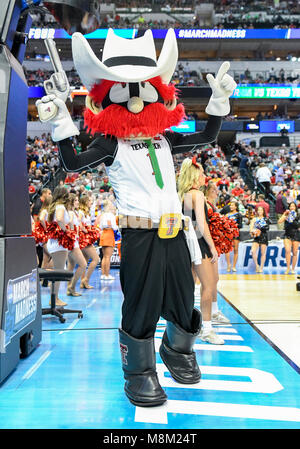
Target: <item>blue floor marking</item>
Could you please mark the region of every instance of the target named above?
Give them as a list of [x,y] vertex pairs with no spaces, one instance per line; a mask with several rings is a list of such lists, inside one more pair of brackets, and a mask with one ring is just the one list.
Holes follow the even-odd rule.
[[[195,347],[199,364],[203,373],[201,382],[195,385],[183,386],[172,381],[157,352],[157,366],[161,382],[168,396],[168,401],[165,406],[147,409],[138,408],[130,404],[123,391],[124,383],[119,352],[118,337],[122,300],[117,270],[112,270],[117,279],[110,283],[100,283],[98,271],[94,273],[91,282],[97,289],[83,291],[82,297],[67,297],[63,283],[60,292],[61,299],[67,301],[70,308],[82,308],[84,315],[83,319],[77,321],[73,329],[66,330],[77,318],[76,314],[66,315],[67,320],[62,325],[56,317],[43,317],[43,331],[41,344],[28,358],[21,360],[16,369],[0,388],[0,428],[15,429],[23,428],[32,429],[134,429],[225,429],[300,429],[300,408],[299,375],[221,295],[218,300],[219,307],[232,323],[228,326],[220,325],[215,327],[223,335],[238,335],[242,340],[225,340],[225,345],[216,347],[197,339]],[[160,343],[164,323],[161,319],[155,338],[157,350]],[[45,308],[49,301],[50,289],[43,288],[42,302]],[[99,293],[106,286],[106,291]]]

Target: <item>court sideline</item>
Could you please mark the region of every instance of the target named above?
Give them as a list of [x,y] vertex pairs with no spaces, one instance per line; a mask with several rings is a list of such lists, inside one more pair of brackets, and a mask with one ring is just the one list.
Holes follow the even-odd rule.
[[[122,300],[117,268],[111,271],[117,278],[113,281],[101,281],[97,270],[92,277],[93,290],[83,291],[83,296],[77,298],[65,297],[71,307],[81,307],[84,313],[83,320],[69,314],[64,325],[52,317],[43,317],[43,341],[30,357],[21,361],[17,368],[0,388],[0,428],[93,429],[213,429],[300,428],[299,367],[280,351],[264,333],[263,326],[277,326],[280,318],[272,309],[268,320],[261,314],[254,316],[255,310],[253,292],[253,281],[262,286],[264,280],[255,277],[221,276],[220,284],[219,307],[230,320],[230,325],[216,326],[216,330],[225,340],[225,345],[210,345],[197,338],[195,348],[203,377],[198,385],[183,386],[173,380],[161,360],[158,351],[165,324],[164,320],[160,319],[155,337],[158,372],[161,384],[168,394],[168,401],[164,406],[146,409],[131,405],[123,392],[123,381],[118,344],[118,330]],[[296,312],[289,315],[287,311],[281,326],[299,325],[299,315],[296,320]],[[44,288],[42,299],[44,307],[49,300],[49,290]],[[274,286],[274,291],[278,289],[275,279],[269,279]],[[245,288],[246,281],[252,288]],[[244,292],[244,299],[237,289]]]

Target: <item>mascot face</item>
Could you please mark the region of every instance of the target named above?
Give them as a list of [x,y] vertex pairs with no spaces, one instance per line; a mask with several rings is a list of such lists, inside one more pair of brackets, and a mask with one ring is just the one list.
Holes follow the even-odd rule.
[[147,137],[152,137],[172,126],[177,126],[185,118],[185,112],[182,104],[177,104],[177,93],[174,85],[169,83],[176,66],[178,53],[175,32],[171,28],[167,34],[158,61],[156,61],[156,53],[152,33],[149,29],[142,37],[135,39],[118,38],[110,28],[106,39],[101,62],[96,56],[84,37],[79,33],[75,33],[72,38],[72,46],[74,63],[82,81],[89,91],[86,101],[86,109],[84,115],[85,125],[92,134],[98,133],[114,136],[118,138],[128,138],[141,139]]
[[115,136],[119,138],[136,138],[151,137],[164,132],[166,128],[178,125],[183,119],[185,115],[184,108],[182,104],[177,105],[175,85],[167,85],[163,83],[161,77],[159,76],[148,80],[134,83],[118,82],[103,80],[100,84],[95,84],[86,100],[86,108],[84,116],[85,124],[92,134],[99,133]]

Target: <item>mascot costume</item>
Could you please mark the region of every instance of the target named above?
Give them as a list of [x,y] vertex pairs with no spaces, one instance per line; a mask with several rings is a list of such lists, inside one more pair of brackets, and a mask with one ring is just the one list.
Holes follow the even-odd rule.
[[72,37],[72,51],[75,68],[88,91],[84,116],[86,126],[95,138],[85,151],[76,156],[73,148],[74,138],[79,132],[72,120],[64,101],[50,94],[37,101],[37,108],[49,111],[53,140],[58,142],[62,165],[66,171],[74,172],[94,168],[104,163],[116,197],[119,216],[119,223],[122,233],[120,280],[124,298],[119,336],[126,395],[133,404],[140,406],[154,406],[163,404],[168,398],[159,383],[156,368],[154,335],[158,321],[161,315],[167,322],[159,352],[162,359],[176,382],[187,384],[199,382],[201,376],[193,346],[201,327],[201,314],[194,306],[194,284],[191,268],[191,258],[185,235],[181,204],[177,195],[173,155],[191,151],[200,145],[214,142],[218,135],[222,120],[230,111],[229,98],[237,84],[228,74],[229,62],[223,63],[215,79],[211,74],[207,76],[212,92],[206,111],[208,120],[204,131],[188,135],[173,132],[168,129],[181,123],[186,113],[182,104],[178,104],[175,86],[170,81],[177,64],[178,52],[174,29],[168,29],[160,55],[157,61],[153,36],[151,30],[147,30],[143,36],[132,40],[119,37],[109,28],[100,62],[82,33],[74,33]]

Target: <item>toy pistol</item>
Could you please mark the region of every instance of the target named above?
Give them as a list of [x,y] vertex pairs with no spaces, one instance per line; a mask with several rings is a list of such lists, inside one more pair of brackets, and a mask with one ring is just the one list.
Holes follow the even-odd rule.
[[[47,95],[54,95],[58,98],[65,102],[70,94],[70,87],[68,79],[66,74],[62,66],[56,47],[55,40],[47,38],[49,39],[45,39],[45,45],[47,49],[53,68],[54,72],[48,80],[44,81],[44,88]],[[42,122],[46,122],[52,119],[57,115],[58,109],[56,105],[52,101],[51,103],[39,104],[38,109],[39,117]]]

